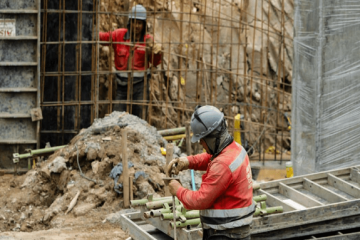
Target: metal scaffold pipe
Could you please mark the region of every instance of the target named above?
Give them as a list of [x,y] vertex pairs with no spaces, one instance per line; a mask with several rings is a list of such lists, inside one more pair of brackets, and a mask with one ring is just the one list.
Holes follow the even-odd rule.
[[14,159],[24,159],[29,158],[35,155],[40,155],[49,153],[54,152],[67,146],[68,145],[65,145],[61,146],[53,147],[41,149],[30,150],[30,152],[28,153],[23,154],[15,153],[13,155]]
[[184,134],[186,129],[184,128],[186,127],[179,127],[181,128],[177,128],[162,130],[158,131],[159,134],[163,136],[174,135]]
[[53,152],[63,148],[67,146],[68,145],[65,145],[61,146],[53,147],[41,149],[32,150],[30,151],[31,155],[37,155]]

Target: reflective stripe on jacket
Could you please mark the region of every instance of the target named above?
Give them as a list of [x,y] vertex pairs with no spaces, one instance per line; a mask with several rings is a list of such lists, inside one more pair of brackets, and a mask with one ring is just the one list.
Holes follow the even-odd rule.
[[248,156],[244,148],[235,142],[233,142],[220,153],[216,158],[211,161],[211,155],[206,153],[188,157],[190,169],[201,170],[206,170],[206,173],[203,175],[201,187],[198,191],[191,191],[182,187],[177,191],[177,196],[186,209],[196,209],[200,210],[200,216],[202,223],[204,229],[210,228],[220,230],[229,229],[251,224],[253,214],[256,206],[252,200],[253,196],[251,168]]
[[[113,42],[112,46],[114,50],[115,54],[115,66],[117,70],[144,70],[149,68],[149,61],[153,66],[155,67],[160,63],[161,59],[161,54],[154,54],[154,56],[148,56],[149,60],[146,67],[145,65],[146,61],[145,60],[146,53],[145,49],[146,43],[145,43],[147,39],[152,38],[152,36],[148,34],[145,35],[142,43],[136,43],[134,47],[130,47],[130,46],[119,43],[120,42],[124,42],[131,43],[129,39],[124,41],[124,37],[128,30],[126,28],[122,28],[116,30],[112,32],[99,32],[100,41],[110,41],[111,37]],[[133,48],[134,51],[132,60],[131,69],[128,69],[128,61],[130,54],[130,48]]]

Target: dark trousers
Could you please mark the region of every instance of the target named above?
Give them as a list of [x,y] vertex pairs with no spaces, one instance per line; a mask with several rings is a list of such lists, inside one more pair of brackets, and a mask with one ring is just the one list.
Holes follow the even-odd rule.
[[[127,105],[129,105],[129,113],[130,113],[141,118],[145,118],[146,114],[145,112],[145,116],[142,116],[143,108],[147,109],[147,106],[139,105],[145,103],[144,94],[144,81],[142,81],[137,83],[133,84],[132,89],[130,89],[130,93],[131,95],[129,99],[133,99],[130,101],[134,104],[128,104],[124,103],[116,104],[114,106],[114,110],[117,111],[126,111],[127,109]],[[122,86],[118,84],[117,87],[115,100],[122,100],[126,101],[127,97],[128,85],[124,86]],[[149,92],[148,89],[146,90],[147,94],[146,93],[148,99]]]
[[222,231],[211,229],[203,229],[203,240],[251,240],[250,231],[250,226],[245,226],[234,229],[231,229]]

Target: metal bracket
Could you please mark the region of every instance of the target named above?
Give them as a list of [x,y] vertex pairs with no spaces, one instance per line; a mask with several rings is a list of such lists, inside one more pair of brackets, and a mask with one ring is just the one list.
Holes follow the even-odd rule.
[[19,153],[14,153],[13,156],[13,163],[15,164],[19,163],[20,157],[19,158]]
[[41,108],[34,108],[30,110],[30,114],[33,122],[36,121],[42,120],[43,118],[42,112]]

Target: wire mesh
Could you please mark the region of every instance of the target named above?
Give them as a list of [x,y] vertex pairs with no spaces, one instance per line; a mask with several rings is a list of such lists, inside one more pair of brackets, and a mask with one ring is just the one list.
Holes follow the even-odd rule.
[[[159,129],[173,128],[183,126],[189,121],[195,105],[214,105],[223,111],[228,122],[229,130],[234,132],[233,123],[236,114],[241,114],[243,118],[244,143],[252,147],[258,160],[266,160],[265,151],[272,153],[275,160],[282,160],[283,154],[276,155],[276,150],[282,153],[290,150],[290,136],[287,119],[283,113],[291,111],[292,47],[293,5],[292,1],[248,0],[190,1],[186,0],[168,1],[162,0],[144,1],[82,0],[73,1],[59,0],[52,1],[44,0],[42,5],[41,102],[44,118],[41,128],[41,144],[64,145],[83,128],[90,126],[94,119],[103,117],[112,112],[117,104],[126,104],[126,110],[132,113],[132,106],[143,106],[143,119]],[[141,100],[134,100],[128,93],[126,100],[116,100],[116,93],[121,86],[116,83],[116,74],[123,73],[133,76],[138,70],[130,69],[119,71],[114,63],[117,41],[100,41],[99,32],[111,32],[119,28],[127,28],[129,11],[136,4],[142,4],[147,10],[146,32],[153,36],[153,41],[162,47],[162,59],[158,66],[150,66],[149,70],[151,74],[144,81],[144,93],[148,95]],[[127,86],[129,94],[134,89],[130,80]],[[271,151],[271,146],[275,146],[275,151]]]

